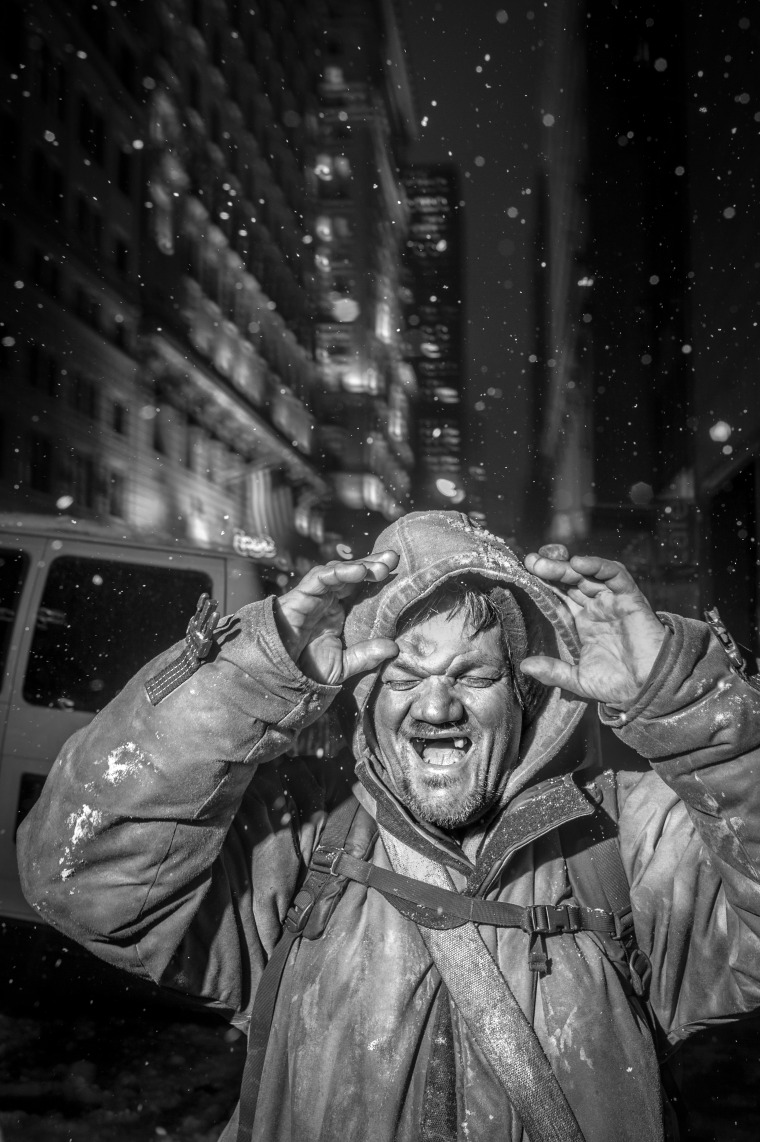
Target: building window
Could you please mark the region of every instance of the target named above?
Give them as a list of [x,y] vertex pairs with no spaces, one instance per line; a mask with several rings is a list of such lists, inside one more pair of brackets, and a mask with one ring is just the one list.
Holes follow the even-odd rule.
[[52,441],[48,436],[37,433],[29,433],[27,439],[28,447],[29,485],[32,490],[43,493],[49,493],[52,489],[52,474],[53,446]]
[[122,45],[119,51],[118,60],[118,74],[121,81],[129,93],[134,94],[136,90],[137,66],[137,62],[134,54],[128,46]]
[[64,65],[54,57],[47,45],[43,44],[38,54],[38,80],[40,99],[47,106],[53,108],[58,118],[62,120],[65,116],[67,97],[67,75]]
[[57,298],[59,294],[60,284],[60,271],[58,266],[48,254],[43,254],[41,250],[35,247],[32,252],[32,277],[34,284],[43,289],[52,297]]
[[132,194],[134,157],[132,152],[123,149],[119,151],[117,161],[117,184],[121,192],[128,197]]
[[28,351],[28,382],[31,387],[49,396],[54,396],[58,395],[59,377],[59,370],[56,358],[43,347],[35,342],[31,342]]
[[104,160],[105,146],[105,122],[102,116],[93,109],[89,101],[85,96],[81,96],[79,107],[79,141],[95,161],[102,165]]
[[116,434],[126,437],[128,434],[128,411],[126,407],[118,401],[114,400],[111,404],[110,413],[110,427]]
[[6,374],[11,372],[15,360],[16,340],[12,337],[8,336],[0,339],[0,372]]
[[74,310],[79,317],[95,328],[99,328],[100,318],[100,303],[95,300],[82,286],[76,286],[74,293]]
[[12,264],[16,262],[17,251],[16,248],[16,228],[12,222],[8,219],[0,219],[0,259],[5,262]]
[[100,211],[82,194],[78,194],[76,202],[76,223],[77,229],[85,244],[93,249],[95,253],[99,252],[101,246],[103,225]]
[[129,272],[130,253],[128,244],[122,238],[116,238],[114,245],[114,259],[117,271],[123,276],[127,276]]
[[199,74],[193,69],[189,74],[188,81],[188,95],[190,106],[200,113],[202,113],[201,98],[201,84]]
[[32,193],[38,200],[50,213],[55,220],[60,220],[61,215],[64,186],[62,172],[54,163],[50,162],[44,153],[38,148],[33,149],[31,161],[31,185]]
[[212,37],[211,46],[211,58],[213,63],[218,69],[223,70],[225,62],[223,39],[220,29],[215,29]]
[[80,374],[75,374],[72,378],[69,393],[69,402],[72,408],[83,416],[92,421],[97,419],[97,388],[95,383],[92,379],[84,377]]
[[107,473],[106,485],[107,511],[110,516],[120,519],[125,519],[125,495],[126,483],[124,474],[111,470]]
[[75,504],[91,509],[95,507],[95,498],[96,472],[94,458],[90,455],[83,454],[71,448],[71,493],[74,498]]
[[221,145],[222,137],[222,130],[220,113],[217,107],[213,106],[211,109],[209,124],[211,140],[217,145]]
[[168,410],[164,408],[157,407],[152,423],[152,446],[154,451],[157,456],[168,456],[169,452],[169,438],[168,425],[169,421]]
[[107,47],[108,17],[105,11],[98,3],[89,2],[82,6],[82,24],[92,40],[101,51],[105,52]]
[[114,320],[111,330],[113,340],[116,345],[124,351],[128,353],[130,346],[130,330],[126,323],[117,315]]

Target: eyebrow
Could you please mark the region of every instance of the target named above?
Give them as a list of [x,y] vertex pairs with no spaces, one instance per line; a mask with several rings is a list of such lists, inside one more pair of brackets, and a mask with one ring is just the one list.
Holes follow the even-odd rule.
[[[506,662],[502,664],[478,662],[457,662],[456,658],[453,663],[449,663],[449,669],[454,668],[457,673],[468,673],[474,671],[492,671],[497,674],[509,674],[509,666]],[[399,657],[388,662],[386,669],[386,673],[394,669],[418,678],[425,677],[425,672],[415,666],[404,661]]]

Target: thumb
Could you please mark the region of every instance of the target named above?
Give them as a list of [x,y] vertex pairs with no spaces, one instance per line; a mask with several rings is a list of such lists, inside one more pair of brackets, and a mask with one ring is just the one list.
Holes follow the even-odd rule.
[[533,656],[524,659],[520,664],[520,670],[527,675],[550,687],[559,687],[584,696],[578,686],[575,669],[565,662],[546,656]]
[[344,680],[357,674],[375,669],[385,661],[396,657],[399,651],[397,644],[393,640],[386,638],[376,638],[363,641],[346,648],[343,661],[343,676]]

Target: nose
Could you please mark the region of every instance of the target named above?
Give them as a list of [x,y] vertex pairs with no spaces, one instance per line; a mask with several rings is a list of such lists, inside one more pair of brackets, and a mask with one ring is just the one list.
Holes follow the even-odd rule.
[[464,706],[454,691],[453,685],[446,677],[434,676],[426,678],[418,690],[409,713],[417,720],[436,725],[460,721],[464,714]]

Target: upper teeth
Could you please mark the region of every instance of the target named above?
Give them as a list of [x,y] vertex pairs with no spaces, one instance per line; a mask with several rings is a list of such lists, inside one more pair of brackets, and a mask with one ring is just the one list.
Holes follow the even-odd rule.
[[465,749],[469,747],[469,739],[462,737],[453,738],[443,737],[434,737],[430,738],[421,738],[415,739],[419,748],[424,748],[430,745],[446,745],[450,742],[450,748],[461,749]]

